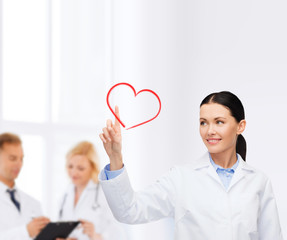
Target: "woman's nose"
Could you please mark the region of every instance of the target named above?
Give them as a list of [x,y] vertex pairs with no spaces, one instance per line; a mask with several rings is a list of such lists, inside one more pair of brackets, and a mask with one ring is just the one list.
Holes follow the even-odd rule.
[[213,125],[209,125],[208,131],[208,135],[211,136],[216,134],[216,132]]
[[69,174],[71,177],[76,175],[76,173],[75,169],[69,169]]

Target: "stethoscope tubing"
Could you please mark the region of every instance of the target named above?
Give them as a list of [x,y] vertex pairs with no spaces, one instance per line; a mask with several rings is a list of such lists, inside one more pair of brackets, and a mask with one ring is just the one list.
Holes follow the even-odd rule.
[[[99,184],[97,184],[95,192],[95,196],[93,205],[92,206],[92,210],[94,210],[94,211],[98,209],[100,206],[100,204],[98,202],[99,188]],[[63,210],[68,194],[69,193],[65,193],[62,204],[61,203],[61,207],[59,211],[59,219],[61,219],[63,215]]]

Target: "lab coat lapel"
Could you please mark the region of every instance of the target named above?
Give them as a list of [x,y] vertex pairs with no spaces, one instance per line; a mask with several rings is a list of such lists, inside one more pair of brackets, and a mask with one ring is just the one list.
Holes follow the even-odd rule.
[[69,185],[67,192],[63,199],[63,208],[66,208],[67,206],[67,209],[73,209],[74,212],[75,208],[75,186],[71,184],[72,185]]
[[93,183],[92,184],[92,180],[89,181],[89,182],[82,193],[78,202],[75,208],[75,210],[78,210],[83,202],[84,202],[85,197],[86,199],[87,191],[91,188]]
[[[212,178],[212,179],[220,184],[225,191],[225,188],[216,171],[210,162],[210,159],[208,151],[195,165],[195,169],[200,170],[201,170],[205,169],[208,176]],[[228,188],[227,191],[231,191],[229,190],[240,181],[248,174],[251,172],[254,172],[254,169],[250,166],[243,160],[239,154],[238,153],[239,160],[239,164],[236,170]]]
[[[12,210],[18,213],[16,214],[21,214],[17,209],[13,203],[10,199],[10,197],[8,193],[5,191],[8,189],[6,185],[1,182],[0,183],[0,193],[1,191],[0,198],[1,204],[5,203],[4,204],[8,207],[12,209],[14,209]],[[17,192],[17,196],[18,200],[20,203],[21,205],[21,191],[15,187],[15,188]]]
[[210,159],[208,151],[197,163],[195,167],[195,169],[199,170],[203,170],[205,169],[207,175],[210,177],[225,189],[224,186],[221,181],[216,171],[210,162]]
[[230,191],[231,188],[241,180],[245,177],[246,172],[244,172],[244,170],[242,168],[242,163],[240,163],[238,167],[238,169],[236,169],[234,174],[232,178],[229,186],[227,191]]
[[217,182],[225,189],[225,188],[221,180],[220,179],[220,178],[213,166],[210,164],[210,166],[208,168],[207,172],[210,177],[211,177]]
[[10,199],[6,196],[5,195],[6,193],[5,192],[3,193],[1,192],[0,196],[0,200],[1,204],[4,204],[8,206],[12,206],[13,204]]
[[70,220],[75,219],[75,207],[74,203],[75,199],[75,186],[72,184],[70,184],[67,188],[66,192],[61,200],[60,204],[61,207],[59,213],[59,218],[61,221],[64,220]]
[[[27,218],[28,215],[30,219],[28,219],[29,221],[32,220],[32,217],[38,217],[37,212],[38,211],[34,211],[32,205],[31,207],[31,202],[29,200],[26,196],[24,192],[23,192],[16,186],[15,188],[18,194],[19,200],[18,198],[21,208],[21,209],[19,213],[23,219]],[[27,207],[28,206],[30,207]]]
[[[30,207],[28,212],[28,208],[24,206],[29,206],[30,204],[28,200],[27,202],[27,199],[21,190],[17,189],[18,194],[19,198],[19,200],[21,207],[20,215],[25,216],[29,215]],[[35,215],[37,214],[33,212],[32,215],[33,213],[33,217],[38,217]]]
[[230,189],[245,177],[249,173],[254,171],[254,169],[247,164],[241,157],[238,153],[239,159],[239,164],[232,178],[229,186],[228,191],[230,191]]

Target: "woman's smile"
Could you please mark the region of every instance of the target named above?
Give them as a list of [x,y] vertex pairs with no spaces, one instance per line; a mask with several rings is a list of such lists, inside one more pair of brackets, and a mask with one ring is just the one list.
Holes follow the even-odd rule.
[[222,140],[219,138],[208,138],[207,141],[209,144],[213,145],[217,144]]

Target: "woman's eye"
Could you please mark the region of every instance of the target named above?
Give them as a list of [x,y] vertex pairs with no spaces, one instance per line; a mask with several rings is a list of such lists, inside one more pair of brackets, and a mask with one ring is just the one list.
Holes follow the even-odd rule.
[[206,122],[202,121],[201,123],[200,121],[200,125],[204,126],[205,124],[206,126]]
[[217,124],[223,124],[225,122],[221,121],[217,121]]

